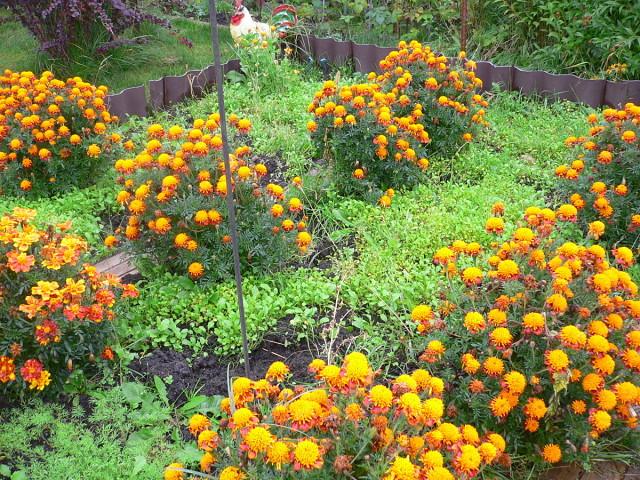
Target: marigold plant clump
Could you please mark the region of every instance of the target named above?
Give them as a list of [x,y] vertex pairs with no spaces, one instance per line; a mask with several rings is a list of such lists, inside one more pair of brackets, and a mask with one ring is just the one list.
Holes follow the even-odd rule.
[[[189,420],[189,431],[197,440],[198,448],[203,451],[198,469],[208,478],[231,479],[357,478],[366,479],[405,480],[418,479],[447,480],[472,478],[487,465],[499,462],[504,457],[505,441],[498,433],[481,434],[471,425],[458,426],[444,421],[445,407],[442,398],[444,382],[419,368],[410,375],[401,375],[387,385],[378,383],[366,357],[362,353],[354,352],[346,356],[342,365],[327,365],[323,360],[315,359],[308,367],[318,381],[311,386],[285,387],[290,372],[288,366],[281,362],[274,362],[261,380],[254,381],[243,377],[232,380],[233,397],[222,400],[223,415],[219,421],[197,413]],[[182,463],[172,463],[165,471],[165,480],[183,480],[189,477]]]
[[112,360],[115,354],[107,342],[113,331],[109,323],[114,317],[114,308],[120,297],[138,296],[134,285],[124,285],[115,277],[98,273],[93,266],[80,263],[87,250],[87,243],[80,237],[67,233],[70,223],[49,226],[45,229],[40,229],[31,223],[37,212],[17,207],[12,213],[0,216],[0,274],[4,278],[0,287],[0,392],[4,396],[22,394],[25,390],[58,391],[72,371],[87,367],[98,359]]
[[558,166],[555,172],[560,181],[559,189],[579,211],[578,220],[585,231],[596,239],[601,238],[610,243],[618,242],[633,244],[637,238],[640,225],[640,171],[638,167],[640,160],[640,106],[628,102],[622,110],[604,109],[601,115],[591,114],[587,119],[590,127],[587,135],[578,137],[572,136],[566,139],[565,144],[572,149],[573,158],[571,163]]
[[602,441],[608,446],[626,436],[638,435],[638,421],[633,409],[640,401],[638,378],[640,371],[640,301],[637,287],[626,270],[634,261],[632,252],[624,247],[614,250],[610,261],[605,249],[598,245],[585,246],[563,241],[557,233],[560,212],[532,207],[526,210],[523,223],[510,235],[504,232],[499,215],[487,221],[487,230],[497,235],[496,241],[487,246],[459,241],[436,252],[434,262],[442,267],[447,282],[437,309],[422,304],[414,309],[412,317],[425,340],[426,349],[420,358],[452,382],[452,394],[449,399],[463,421],[469,421],[504,434],[509,444],[518,447],[513,453],[535,455],[546,462],[588,460],[593,449],[597,453]]
[[489,104],[477,93],[483,82],[474,73],[475,63],[471,61],[464,62],[464,51],[457,62],[435,53],[429,47],[414,41],[410,43],[400,42],[399,47],[380,62],[381,74],[369,73],[368,83],[341,86],[328,80],[315,95],[307,111],[315,115],[307,126],[320,150],[333,160],[335,181],[342,192],[361,196],[386,195],[379,203],[387,207],[393,196],[383,192],[388,189],[414,185],[419,182],[429,165],[429,157],[434,155],[442,157],[450,156],[464,143],[472,141],[478,126],[486,124],[485,109]]
[[39,77],[31,72],[14,72],[7,70],[0,77],[0,187],[3,194],[19,194],[46,195],[64,191],[72,187],[85,187],[95,181],[96,175],[105,164],[105,158],[122,139],[118,133],[109,133],[112,125],[118,118],[109,114],[106,104],[107,87],[96,87],[78,77],[70,78],[65,81],[55,78],[51,72],[45,71]]
[[[222,139],[219,133],[219,116],[216,112],[205,119],[196,119],[191,129],[185,129],[176,125],[166,128],[156,123],[148,127],[148,143],[143,150],[133,158],[124,158],[116,161],[115,168],[121,175],[117,181],[124,187],[116,196],[129,215],[127,226],[105,240],[106,246],[115,246],[122,238],[128,250],[139,259],[150,260],[174,273],[188,275],[195,280],[216,280],[228,276],[232,270],[231,239],[227,217],[226,194],[234,194],[236,202],[241,259],[245,266],[266,268],[290,259],[296,250],[306,253],[313,239],[306,229],[301,181],[297,176],[288,189],[270,181],[270,174],[265,164],[249,162],[251,150],[248,146],[237,147],[231,156],[232,192],[227,192],[222,155]],[[247,134],[251,128],[251,122],[231,114],[230,122],[236,134]]]

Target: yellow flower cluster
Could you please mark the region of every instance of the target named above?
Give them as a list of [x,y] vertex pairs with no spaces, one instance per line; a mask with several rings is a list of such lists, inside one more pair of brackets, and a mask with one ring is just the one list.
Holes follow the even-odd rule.
[[[245,479],[249,470],[260,478],[276,475],[280,478],[297,478],[304,472],[315,472],[327,478],[337,475],[349,475],[353,472],[380,472],[385,480],[424,478],[429,479],[450,479],[474,476],[486,465],[498,462],[503,456],[506,446],[503,437],[495,433],[482,435],[471,425],[458,426],[444,421],[445,407],[442,398],[444,383],[424,370],[416,370],[410,375],[400,375],[387,385],[375,382],[375,375],[365,354],[354,352],[347,355],[341,365],[328,365],[321,359],[312,360],[307,369],[316,377],[316,383],[307,387],[287,388],[284,383],[291,372],[283,362],[274,362],[263,379],[254,381],[243,377],[235,379],[232,384],[233,398],[224,399],[221,406],[225,413],[218,430],[213,429],[211,421],[205,415],[197,414],[189,420],[189,430],[197,439],[198,446],[203,452],[199,468],[206,473],[219,472],[219,478]],[[173,463],[165,471],[165,480],[181,480],[185,478],[183,464]]]
[[[219,263],[222,257],[230,257],[230,238],[226,217],[227,213],[225,199],[228,193],[234,195],[238,204],[238,221],[243,223],[268,245],[280,242],[297,246],[301,253],[306,253],[311,243],[311,235],[307,232],[303,202],[279,184],[268,182],[270,174],[264,163],[251,161],[251,148],[241,145],[230,156],[232,192],[228,192],[224,164],[221,156],[222,138],[219,132],[220,116],[216,113],[205,119],[196,119],[189,130],[176,125],[166,128],[159,124],[148,126],[148,140],[144,149],[134,157],[118,159],[115,163],[115,170],[122,175],[117,180],[124,188],[117,193],[117,201],[125,207],[129,214],[126,227],[105,239],[105,244],[110,247],[117,245],[120,237],[124,237],[135,252],[147,250],[150,244],[155,255],[177,272],[188,273],[191,278],[198,279],[206,275],[208,265]],[[246,134],[251,130],[251,121],[232,115],[228,118],[237,133]],[[252,246],[244,258],[249,262],[255,262]],[[300,190],[302,181],[296,176],[292,188]]]
[[[522,223],[508,235],[499,216],[487,223],[488,232],[506,236],[485,248],[459,240],[435,253],[434,262],[441,267],[451,285],[445,301],[437,311],[426,305],[418,305],[410,316],[428,342],[422,358],[436,365],[442,356],[443,368],[458,362],[458,386],[479,397],[492,415],[484,426],[500,432],[506,418],[516,417],[521,423],[524,436],[541,431],[545,440],[556,440],[559,445],[583,445],[616,428],[636,428],[639,423],[632,407],[640,403],[640,388],[637,381],[640,370],[640,302],[637,285],[625,269],[634,263],[633,251],[625,247],[614,249],[611,262],[604,248],[598,245],[585,246],[563,241],[554,234],[560,215],[552,210],[532,207],[525,210]],[[542,456],[551,463],[561,460],[557,444],[549,443]],[[456,394],[452,401],[463,411],[469,408],[464,396]],[[459,358],[443,356],[448,346],[463,352]],[[434,343],[442,339],[441,356],[434,356]]]
[[[107,87],[96,87],[78,77],[70,78],[65,81],[55,78],[51,72],[45,71],[39,77],[31,72],[14,72],[7,70],[0,77],[0,182],[6,190],[12,191],[19,186],[19,191],[28,192],[38,184],[45,191],[55,191],[58,184],[63,188],[73,185],[82,185],[92,177],[87,177],[101,162],[96,159],[122,140],[118,134],[109,134],[109,127],[119,119],[109,114],[106,103]],[[74,174],[58,178],[65,171]]]
[[555,171],[556,176],[563,181],[561,185],[576,213],[580,212],[584,229],[596,240],[604,236],[613,241],[630,240],[635,237],[634,233],[640,226],[640,193],[634,190],[638,177],[636,165],[640,156],[640,106],[628,102],[622,110],[604,109],[601,116],[591,113],[586,120],[590,126],[588,135],[579,137],[571,136],[566,139],[565,145],[577,151],[571,163],[558,166]]

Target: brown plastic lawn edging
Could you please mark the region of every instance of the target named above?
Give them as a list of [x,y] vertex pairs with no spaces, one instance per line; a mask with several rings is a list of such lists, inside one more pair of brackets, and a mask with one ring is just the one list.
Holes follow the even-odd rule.
[[[484,90],[489,90],[497,83],[503,90],[520,92],[525,95],[536,95],[552,100],[565,100],[588,105],[595,108],[605,106],[620,107],[629,101],[640,105],[640,80],[612,81],[601,79],[584,79],[572,74],[555,74],[544,71],[531,71],[512,66],[499,66],[487,61],[478,61],[476,74],[483,82]],[[124,119],[129,115],[146,116],[152,111],[165,109],[178,102],[199,96],[208,88],[215,84],[214,65],[209,65],[203,69],[190,71],[180,76],[168,76],[148,82],[148,96],[144,85],[129,88],[107,97],[110,112]],[[366,73],[373,71],[380,72],[379,63],[394,48],[323,38],[308,35],[298,38],[299,45],[316,62],[324,60],[330,64],[338,65],[351,62],[357,72]],[[236,59],[223,63],[224,73],[240,70],[240,61]]]

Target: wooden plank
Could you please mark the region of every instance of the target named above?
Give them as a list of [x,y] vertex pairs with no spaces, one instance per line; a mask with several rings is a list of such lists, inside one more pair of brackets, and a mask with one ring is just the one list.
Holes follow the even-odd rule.
[[130,275],[137,274],[138,272],[134,265],[131,263],[129,258],[122,252],[103,260],[95,265],[99,272],[112,274],[120,278]]

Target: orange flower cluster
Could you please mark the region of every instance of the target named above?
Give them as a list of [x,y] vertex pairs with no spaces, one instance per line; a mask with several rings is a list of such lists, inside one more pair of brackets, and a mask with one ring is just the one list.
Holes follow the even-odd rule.
[[[614,250],[610,261],[604,248],[598,245],[584,246],[571,242],[564,242],[555,235],[559,214],[549,209],[531,207],[525,211],[522,224],[509,235],[503,233],[495,219],[487,223],[488,232],[506,236],[490,245],[486,254],[478,245],[459,241],[435,253],[434,262],[442,267],[449,284],[442,298],[448,299],[438,310],[422,304],[412,311],[412,318],[428,342],[423,358],[446,369],[453,364],[458,364],[457,387],[468,389],[472,401],[457,392],[451,399],[457,408],[464,411],[479,409],[478,421],[491,413],[483,427],[509,434],[516,418],[521,425],[523,439],[515,443],[526,446],[532,432],[543,432],[538,438],[564,445],[576,446],[557,455],[556,444],[550,442],[543,457],[550,462],[571,458],[580,447],[586,452],[591,441],[625,427],[633,430],[639,424],[632,407],[640,403],[640,388],[637,381],[640,370],[640,302],[637,285],[626,270],[634,261],[632,251],[624,246]],[[442,341],[440,352],[445,354],[434,359],[433,343]]]
[[[369,190],[371,186],[382,189],[415,183],[420,177],[419,173],[429,167],[428,153],[444,155],[454,150],[462,143],[473,140],[473,125],[486,125],[484,107],[489,105],[476,91],[483,85],[473,71],[475,63],[466,61],[466,70],[460,69],[444,56],[437,55],[428,47],[414,41],[408,44],[404,41],[380,63],[382,74],[369,73],[368,83],[340,86],[332,81],[326,81],[316,95],[307,110],[315,116],[306,126],[317,144],[335,160],[335,175],[340,188],[346,193],[360,193]],[[391,196],[385,194],[387,198],[379,202],[385,207]]]
[[[105,244],[113,248],[123,236],[134,255],[153,256],[177,273],[188,273],[192,279],[215,279],[227,274],[231,264],[230,234],[226,219],[227,212],[225,197],[230,193],[235,195],[241,234],[245,236],[241,241],[243,260],[252,265],[265,261],[270,257],[282,259],[291,254],[289,247],[296,245],[301,253],[307,252],[312,240],[306,228],[303,203],[293,190],[302,193],[302,181],[296,177],[290,190],[278,184],[269,182],[269,172],[264,163],[251,163],[251,149],[245,145],[236,148],[230,159],[233,192],[228,192],[221,153],[222,139],[219,133],[219,114],[212,114],[206,119],[196,119],[189,130],[176,125],[166,128],[156,123],[148,127],[148,141],[144,149],[133,158],[125,158],[115,161],[115,168],[121,175],[117,181],[124,187],[117,195],[117,200],[129,213],[126,227],[105,239]],[[229,120],[237,133],[247,134],[251,128],[251,121],[231,115]]]
[[70,78],[65,81],[55,78],[51,72],[45,71],[39,77],[31,72],[14,72],[7,70],[0,77],[0,184],[5,192],[28,192],[32,190],[42,193],[61,191],[71,186],[86,186],[103,163],[99,160],[121,140],[120,134],[109,134],[110,126],[119,119],[109,114],[106,104],[107,88],[94,86],[78,77]]
[[640,193],[637,186],[639,179],[636,167],[640,157],[640,106],[628,102],[622,110],[606,109],[602,111],[602,118],[596,114],[589,115],[587,121],[590,126],[588,135],[579,137],[568,137],[564,145],[578,151],[571,163],[558,166],[555,171],[557,177],[562,179],[561,188],[566,192],[568,199],[575,209],[580,212],[582,227],[596,240],[602,237],[615,241],[631,241],[637,236],[636,230],[640,227]]
[[[80,268],[79,263],[88,246],[82,238],[66,233],[70,223],[52,226],[44,230],[37,228],[32,222],[37,213],[33,210],[16,208],[13,213],[0,217],[0,272],[8,279],[0,290],[0,324],[5,348],[0,347],[0,391],[17,392],[24,388],[43,390],[53,379],[59,388],[73,367],[73,361],[86,362],[99,353],[105,356],[104,343],[110,330],[105,323],[114,317],[113,309],[119,297],[137,297],[135,286],[123,285],[114,277],[99,274],[94,267],[86,264]],[[43,278],[32,284],[34,278]],[[83,344],[76,344],[80,338]]]
[[[207,474],[217,471],[220,478],[246,479],[250,470],[255,478],[297,478],[306,472],[316,474],[320,478],[358,473],[358,478],[394,480],[401,479],[438,479],[471,478],[485,466],[501,460],[506,446],[503,437],[495,433],[482,435],[471,425],[458,426],[443,421],[445,408],[442,398],[444,383],[424,370],[416,370],[410,375],[400,375],[387,386],[374,381],[375,375],[366,357],[357,351],[347,355],[341,365],[328,365],[321,359],[312,360],[307,369],[316,377],[316,383],[307,387],[286,388],[283,383],[289,376],[289,368],[282,362],[273,363],[263,379],[254,381],[243,377],[235,379],[232,384],[233,397],[222,400],[223,417],[216,431],[206,416],[197,413],[189,420],[189,429],[203,453],[199,469]],[[172,463],[165,471],[165,480],[181,480],[186,478],[184,464]]]

